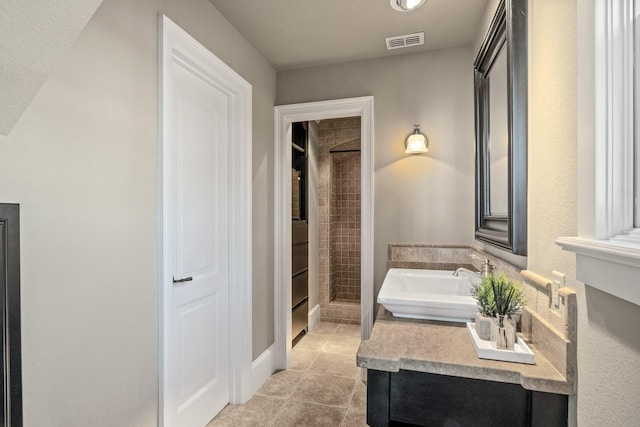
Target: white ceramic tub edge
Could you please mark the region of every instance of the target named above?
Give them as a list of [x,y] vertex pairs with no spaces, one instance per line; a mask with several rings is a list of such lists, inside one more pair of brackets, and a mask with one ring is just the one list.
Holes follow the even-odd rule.
[[377,301],[381,304],[396,317],[423,319],[466,323],[472,320],[478,310],[475,299],[471,297],[469,292],[474,280],[467,275],[454,276],[452,271],[408,269],[393,268],[388,270],[379,293]]

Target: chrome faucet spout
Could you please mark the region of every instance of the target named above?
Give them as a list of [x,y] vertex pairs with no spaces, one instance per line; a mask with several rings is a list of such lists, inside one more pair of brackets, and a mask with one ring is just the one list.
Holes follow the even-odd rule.
[[462,267],[460,267],[454,271],[453,276],[459,276],[461,272],[462,273],[466,273],[472,276],[479,278],[481,278],[481,274],[479,272],[475,272],[466,268]]

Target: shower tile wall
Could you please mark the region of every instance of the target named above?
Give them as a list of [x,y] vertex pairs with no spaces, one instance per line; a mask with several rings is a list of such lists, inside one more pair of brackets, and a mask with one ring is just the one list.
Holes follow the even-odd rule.
[[360,301],[360,194],[361,190],[360,179],[360,153],[346,153],[344,154],[333,154],[333,170],[335,174],[333,200],[335,200],[335,207],[332,211],[331,226],[332,241],[334,246],[335,261],[335,284],[332,288],[334,300],[341,300]]
[[[332,157],[335,157],[329,153],[324,158],[330,169],[329,196],[330,209],[329,212],[329,243],[330,247],[329,256],[330,260],[329,283],[329,293],[330,301],[334,301],[337,293],[336,287],[337,285],[337,266],[338,262],[336,249],[335,236],[335,225],[333,222],[335,219],[334,213],[338,206],[336,197],[337,193],[337,175],[335,166],[332,161]],[[331,144],[335,143],[335,137],[331,143]],[[334,146],[331,145],[327,148],[331,148]]]
[[[360,226],[351,221],[354,214],[351,209],[351,205],[357,205],[359,221],[360,206],[359,183],[360,169],[358,153],[330,154],[330,150],[342,145],[341,149],[360,149],[360,117],[347,118],[321,121],[318,127],[318,153],[319,221],[319,296],[321,320],[356,324],[360,323],[359,292],[359,274]],[[357,202],[355,191],[348,186],[343,190],[332,184],[342,175],[352,176],[358,174],[358,187]],[[357,250],[342,241],[351,234],[357,237]],[[338,261],[339,255],[347,255],[346,261]],[[357,158],[357,166],[354,163],[353,157]],[[356,166],[357,172],[349,169]],[[337,219],[341,219],[335,224],[331,223]],[[354,265],[357,256],[358,267]],[[335,164],[332,160],[341,160]],[[358,297],[349,299],[349,295]],[[337,213],[331,217],[332,211]],[[351,188],[356,185],[353,181]]]

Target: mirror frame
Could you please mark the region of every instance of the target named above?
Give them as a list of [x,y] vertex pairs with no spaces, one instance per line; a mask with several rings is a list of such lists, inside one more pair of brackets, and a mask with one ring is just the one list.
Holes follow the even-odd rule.
[[[474,64],[476,156],[476,203],[475,238],[518,255],[526,256],[527,252],[527,67],[527,0],[501,0],[480,49]],[[508,101],[508,215],[491,215],[489,201],[489,101],[489,70],[501,48],[506,44],[507,57]]]

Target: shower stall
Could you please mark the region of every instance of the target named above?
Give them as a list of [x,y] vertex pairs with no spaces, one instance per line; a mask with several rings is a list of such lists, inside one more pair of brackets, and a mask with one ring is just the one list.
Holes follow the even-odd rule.
[[318,196],[319,248],[318,275],[320,314],[321,320],[342,323],[360,324],[360,241],[361,189],[360,156],[360,117],[322,120],[318,125]]

